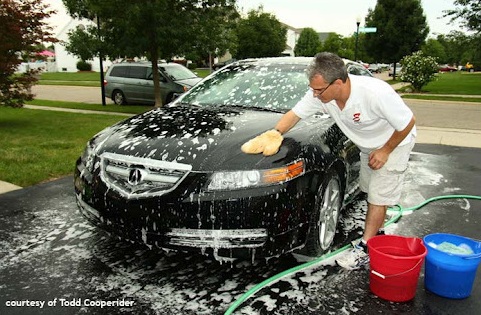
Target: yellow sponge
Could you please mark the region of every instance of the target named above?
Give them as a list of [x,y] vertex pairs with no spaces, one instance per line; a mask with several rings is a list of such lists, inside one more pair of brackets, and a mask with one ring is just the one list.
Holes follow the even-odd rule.
[[265,132],[262,134],[250,140],[242,145],[241,149],[244,153],[251,154],[255,154],[262,153],[266,156],[273,155],[277,153],[283,140],[283,137],[279,131],[273,129]]

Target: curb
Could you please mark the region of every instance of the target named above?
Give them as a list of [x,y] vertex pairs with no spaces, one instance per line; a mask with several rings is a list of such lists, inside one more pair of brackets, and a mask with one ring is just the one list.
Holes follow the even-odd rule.
[[428,127],[416,126],[417,132],[416,143],[432,144],[436,144],[454,146],[476,148],[481,148],[481,130],[461,129],[440,128],[434,127]]

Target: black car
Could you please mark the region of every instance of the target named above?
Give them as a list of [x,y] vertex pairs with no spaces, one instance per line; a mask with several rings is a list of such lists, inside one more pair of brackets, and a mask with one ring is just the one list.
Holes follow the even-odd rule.
[[[211,75],[166,107],[149,111],[123,121],[104,130],[92,138],[75,166],[75,190],[80,211],[92,223],[124,239],[165,249],[192,250],[213,254],[219,259],[246,257],[269,257],[302,248],[304,254],[315,256],[329,249],[334,237],[341,208],[358,192],[359,149],[347,139],[329,116],[320,114],[301,121],[285,135],[280,151],[276,155],[270,156],[244,154],[240,149],[242,144],[274,126],[283,114],[293,107],[309,88],[305,68],[313,58],[281,57],[238,61]],[[345,61],[350,72],[359,73],[356,63]]]

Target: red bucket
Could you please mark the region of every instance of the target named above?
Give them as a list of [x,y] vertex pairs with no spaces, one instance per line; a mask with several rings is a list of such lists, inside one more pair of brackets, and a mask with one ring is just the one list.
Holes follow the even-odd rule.
[[372,238],[367,242],[370,261],[370,288],[373,293],[381,298],[389,301],[398,302],[408,301],[414,298],[416,292],[420,271],[423,264],[424,258],[427,254],[427,250],[423,243],[422,239],[391,235],[380,235]]

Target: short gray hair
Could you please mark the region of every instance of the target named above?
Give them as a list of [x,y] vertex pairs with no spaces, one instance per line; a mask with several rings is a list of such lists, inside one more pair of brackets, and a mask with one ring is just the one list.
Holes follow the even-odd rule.
[[307,74],[310,81],[313,77],[317,75],[321,75],[326,82],[330,83],[340,78],[344,82],[346,82],[348,75],[346,67],[343,60],[337,55],[329,52],[322,52],[315,55],[313,60],[307,68]]

